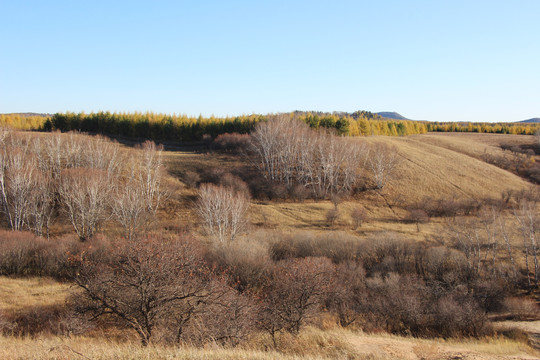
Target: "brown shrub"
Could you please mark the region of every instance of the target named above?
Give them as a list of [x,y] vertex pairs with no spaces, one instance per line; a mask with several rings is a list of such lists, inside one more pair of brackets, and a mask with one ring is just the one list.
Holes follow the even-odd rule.
[[285,331],[297,334],[301,328],[320,312],[329,291],[333,274],[335,270],[328,258],[304,258],[284,261],[276,265],[266,285],[259,293],[261,300],[258,318],[259,326],[271,335],[275,342],[275,335],[281,331]]
[[492,334],[493,332],[486,315],[471,298],[466,298],[459,301],[455,297],[447,296],[438,301],[433,312],[433,322],[432,326],[437,336],[450,337],[479,337]]
[[215,149],[229,151],[233,152],[237,152],[247,148],[250,142],[250,136],[247,134],[229,133],[225,133],[217,136],[213,143],[213,146]]
[[425,211],[421,209],[410,209],[408,213],[406,219],[408,222],[415,223],[417,228],[417,232],[421,231],[420,230],[420,224],[423,224],[429,222],[429,217],[426,211]]
[[197,172],[188,170],[183,175],[182,179],[185,184],[190,188],[196,188],[199,183],[200,183],[201,179],[200,175]]
[[540,314],[540,310],[538,306],[537,302],[530,298],[518,297],[508,297],[503,301],[504,310],[510,313],[513,318],[519,320],[531,320],[529,319],[537,320]]
[[182,340],[197,345],[202,345],[206,343],[217,343],[221,345],[236,346],[247,340],[250,334],[256,330],[256,321],[257,307],[253,299],[247,294],[241,294],[230,288],[223,288],[217,297],[210,302],[199,312],[195,315],[193,320],[186,329],[182,335]]
[[359,207],[352,209],[350,216],[352,221],[353,227],[356,231],[359,227],[361,227],[363,223],[367,221],[368,217],[368,215],[365,209]]
[[[69,236],[61,238],[47,239],[35,236],[29,232],[0,231],[0,275],[37,276],[48,276],[60,279],[65,279],[71,277],[72,273],[72,268],[69,259],[70,254],[78,252],[79,247],[85,247],[79,243],[75,237]],[[91,241],[94,246],[92,251],[99,251],[98,241]]]
[[349,326],[356,322],[360,316],[360,312],[359,305],[364,301],[363,297],[366,295],[365,272],[362,266],[358,262],[347,261],[336,266],[335,276],[332,281],[327,301],[327,308],[337,314],[340,326],[345,327]]
[[263,281],[268,275],[272,267],[272,262],[270,258],[268,247],[260,242],[239,239],[238,241],[225,245],[218,245],[213,247],[207,255],[208,262],[212,263],[229,277],[231,285],[240,291],[244,291],[250,288],[257,288],[261,286]]
[[327,226],[332,227],[333,227],[340,216],[339,208],[335,207],[327,211],[325,216],[326,218]]

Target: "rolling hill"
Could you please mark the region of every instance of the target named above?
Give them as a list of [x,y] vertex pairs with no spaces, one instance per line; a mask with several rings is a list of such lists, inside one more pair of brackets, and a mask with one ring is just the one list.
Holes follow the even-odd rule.
[[533,118],[529,119],[520,121],[517,122],[519,123],[540,123],[540,118]]
[[411,120],[407,118],[396,112],[378,112],[377,114],[384,118],[388,119],[403,120]]

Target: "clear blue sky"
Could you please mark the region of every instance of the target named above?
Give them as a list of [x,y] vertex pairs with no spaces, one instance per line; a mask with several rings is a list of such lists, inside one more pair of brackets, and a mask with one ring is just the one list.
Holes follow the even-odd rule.
[[166,1],[51,1],[0,0],[0,112],[127,111],[148,111],[215,116],[306,110],[335,111],[396,111],[409,118],[430,120],[513,121],[540,116],[540,1],[437,1]]

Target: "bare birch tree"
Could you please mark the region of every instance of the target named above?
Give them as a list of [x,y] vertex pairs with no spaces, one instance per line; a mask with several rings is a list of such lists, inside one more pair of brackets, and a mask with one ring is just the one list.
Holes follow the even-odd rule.
[[397,149],[382,143],[375,143],[371,148],[370,155],[367,162],[372,173],[374,182],[377,189],[382,189],[387,183],[393,174],[399,159]]
[[113,184],[108,177],[106,171],[94,169],[78,169],[66,169],[62,171],[59,186],[59,194],[66,214],[80,239],[84,241],[93,237],[101,225],[109,216],[108,206]]
[[22,230],[26,224],[28,210],[31,203],[31,193],[33,189],[34,181],[34,176],[36,172],[35,158],[29,153],[27,140],[20,137],[12,135],[4,144],[3,149],[0,150],[0,192],[2,211],[5,216],[9,226],[13,230]]
[[245,193],[237,192],[230,188],[208,184],[202,184],[199,190],[199,198],[196,205],[196,211],[203,223],[204,229],[209,236],[221,242],[229,242],[234,240],[236,236],[244,230],[247,224],[246,214],[249,206],[249,198]]

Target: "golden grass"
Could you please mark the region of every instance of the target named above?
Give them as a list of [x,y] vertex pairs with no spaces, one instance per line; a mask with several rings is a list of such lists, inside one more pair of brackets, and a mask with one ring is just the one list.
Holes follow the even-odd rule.
[[523,343],[504,339],[495,338],[475,340],[431,340],[411,338],[380,334],[372,335],[340,329],[321,330],[307,327],[298,337],[287,335],[279,337],[277,350],[272,348],[267,337],[261,335],[242,347],[236,348],[224,348],[213,344],[203,348],[195,348],[187,346],[174,347],[155,345],[144,348],[134,341],[118,341],[105,338],[74,337],[70,338],[42,337],[33,339],[27,338],[0,337],[0,359],[7,359],[211,359],[359,359],[449,359],[453,358],[468,359],[534,359],[540,354]]
[[70,293],[70,284],[61,283],[49,278],[11,278],[2,276],[0,279],[0,310],[8,313],[12,313],[27,308],[38,306],[46,306],[50,305],[63,304],[66,298]]

